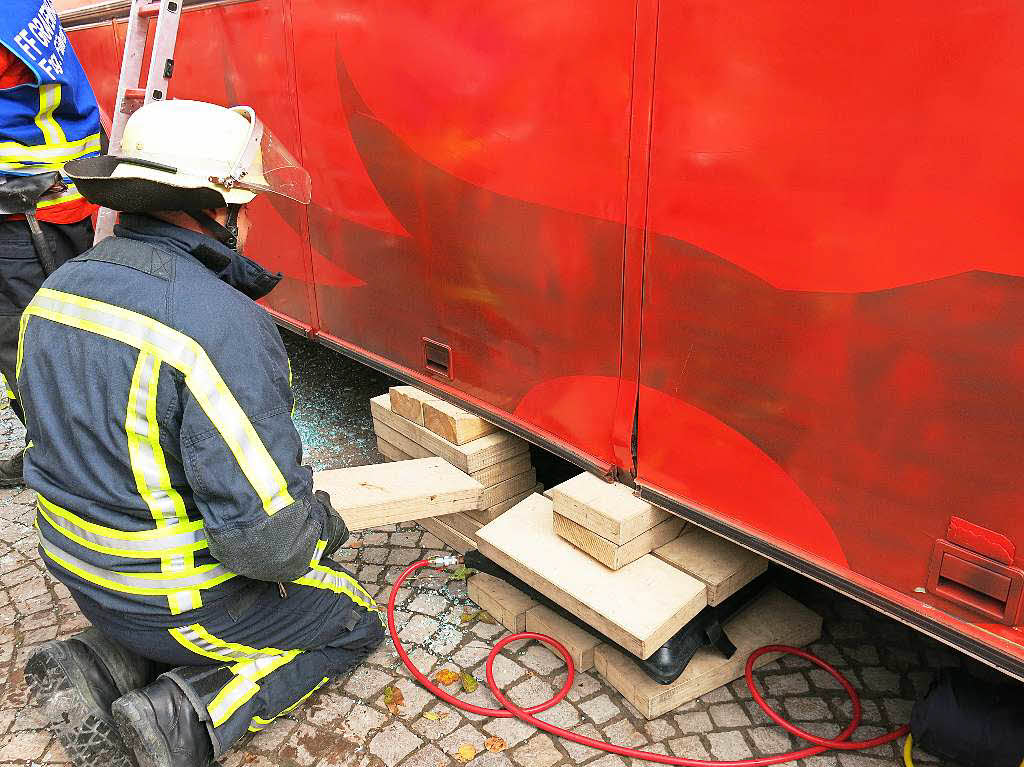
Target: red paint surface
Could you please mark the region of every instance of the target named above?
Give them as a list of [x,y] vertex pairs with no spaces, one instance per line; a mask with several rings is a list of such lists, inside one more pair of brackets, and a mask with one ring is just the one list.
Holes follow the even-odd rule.
[[[423,376],[423,336],[451,345],[455,377],[447,389],[587,456],[631,471],[636,403],[638,479],[883,597],[1024,660],[1024,633],[932,596],[921,600],[931,548],[955,515],[1016,542],[1021,538],[1024,478],[1018,467],[1024,436],[1024,267],[1018,253],[1024,235],[1020,89],[1024,86],[1023,9],[1009,2],[902,2],[852,9],[846,3],[605,1],[598,11],[557,4],[475,2],[438,5],[427,0],[258,0],[185,11],[172,96],[250,103],[303,160],[314,178],[314,203],[307,210],[261,203],[251,254],[287,275],[270,304],[281,315],[409,373]],[[75,45],[102,99],[111,99],[117,64],[109,25],[72,33]]]

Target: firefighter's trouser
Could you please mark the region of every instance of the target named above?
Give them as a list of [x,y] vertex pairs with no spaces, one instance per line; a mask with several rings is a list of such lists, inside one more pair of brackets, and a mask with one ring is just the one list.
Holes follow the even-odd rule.
[[[137,653],[174,669],[167,674],[183,689],[210,733],[215,754],[218,758],[247,732],[257,732],[281,715],[289,712],[330,680],[348,671],[369,655],[386,635],[381,611],[352,578],[350,588],[339,591],[291,583],[286,584],[287,597],[282,597],[277,584],[254,581],[221,609],[202,608],[193,623],[184,612],[182,626],[158,629],[132,620],[132,616],[106,609],[81,594],[73,594],[88,619],[111,638]],[[323,559],[322,564],[338,573],[346,572],[335,563]]]
[[[22,410],[16,398],[16,364],[21,314],[39,289],[46,277],[31,239],[27,223],[23,220],[0,220],[0,370],[11,393],[15,395],[10,404],[20,421],[24,422]],[[60,265],[92,247],[93,229],[91,219],[87,218],[80,222],[69,224],[39,223],[48,242],[56,264]]]

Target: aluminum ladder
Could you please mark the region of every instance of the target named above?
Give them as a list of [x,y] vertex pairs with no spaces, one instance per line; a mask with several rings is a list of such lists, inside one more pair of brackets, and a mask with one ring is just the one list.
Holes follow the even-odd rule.
[[[119,155],[124,129],[129,116],[146,103],[165,99],[174,67],[174,55],[183,0],[132,0],[109,141],[108,155]],[[94,244],[112,234],[117,212],[103,207],[99,212],[96,225]],[[155,16],[156,25],[148,74],[144,86],[140,88],[140,79],[148,35],[150,22]]]

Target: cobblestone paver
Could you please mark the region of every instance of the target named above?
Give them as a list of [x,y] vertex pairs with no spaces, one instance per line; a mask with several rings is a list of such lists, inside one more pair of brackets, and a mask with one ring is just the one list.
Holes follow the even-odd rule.
[[[449,767],[467,746],[477,753],[470,763],[479,767],[557,767],[581,763],[594,767],[620,767],[629,761],[541,734],[520,722],[465,715],[418,688],[388,642],[351,675],[331,682],[304,706],[256,735],[224,758],[224,767]],[[44,727],[24,686],[23,666],[37,645],[52,638],[71,636],[86,626],[68,591],[46,574],[38,558],[33,528],[34,494],[26,489],[0,489],[0,767],[34,764],[60,765],[68,759]],[[795,748],[795,740],[770,723],[740,680],[654,721],[646,721],[593,671],[579,674],[569,698],[542,718],[585,734],[670,754],[700,758],[737,759]],[[864,698],[864,724],[858,737],[877,735],[906,721],[914,697],[924,691],[938,668],[963,663],[959,655],[905,627],[795,576],[784,579],[783,587],[825,616],[824,636],[810,649],[844,670]],[[485,706],[495,703],[484,682],[483,663],[492,642],[504,633],[499,627],[460,620],[468,601],[464,582],[428,573],[403,590],[398,599],[400,630],[421,669],[430,672],[445,668],[468,672],[482,682],[466,699]],[[764,667],[759,676],[771,702],[811,732],[833,735],[848,718],[850,704],[831,678],[801,660],[784,659]],[[404,563],[445,550],[438,540],[412,523],[364,532],[338,555],[378,599],[384,601]],[[530,645],[515,647],[495,668],[514,701],[537,702],[564,683],[565,665],[543,647]],[[826,754],[801,761],[803,767],[877,767],[903,763],[895,745],[853,755]],[[11,453],[24,437],[8,409],[0,416],[0,454]],[[393,715],[383,699],[389,685],[401,691],[405,701]],[[493,754],[484,746],[490,737],[502,738],[508,748]],[[921,753],[916,763],[933,767],[939,762]]]

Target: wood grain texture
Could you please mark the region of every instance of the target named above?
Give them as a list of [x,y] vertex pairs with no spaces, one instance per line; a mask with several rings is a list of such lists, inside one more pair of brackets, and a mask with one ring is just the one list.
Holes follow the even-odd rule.
[[557,536],[552,529],[552,501],[542,495],[532,495],[477,531],[479,549],[492,560],[579,617],[597,630],[640,658],[647,658],[706,605],[706,590],[703,583],[651,555],[643,557],[616,571],[611,570]]
[[553,500],[555,511],[617,545],[622,545],[669,518],[670,514],[634,496],[631,488],[620,483],[610,483],[588,473],[578,475],[548,490],[546,495]]
[[437,518],[452,528],[472,541],[477,545],[477,540],[476,536],[479,529],[484,525],[464,512],[454,513]]
[[470,577],[467,583],[469,598],[483,609],[487,611],[512,633],[526,631],[526,616],[528,611],[537,606],[537,602],[506,582],[485,573],[479,573]]
[[616,570],[636,560],[677,537],[686,524],[683,520],[672,518],[666,520],[622,545],[617,545],[586,528],[573,520],[564,517],[555,511],[553,515],[553,529],[557,535],[591,556],[612,570]]
[[401,462],[401,467],[393,462],[315,472],[313,476],[314,488],[330,494],[332,504],[342,516],[350,530],[360,530],[387,524],[409,521],[478,508],[482,488],[480,484],[443,460],[434,457]]
[[396,414],[391,410],[389,394],[371,398],[371,411],[374,418],[386,425],[467,473],[475,472],[528,451],[527,443],[514,435],[501,431],[486,435],[460,446],[447,441],[425,428]]
[[508,500],[486,509],[469,511],[465,513],[483,524],[489,523],[506,511],[524,500],[532,494],[542,492],[543,486],[539,483],[529,490]]
[[601,645],[601,640],[542,604],[526,612],[525,630],[545,634],[562,643],[569,652],[574,664],[576,671],[586,671],[594,666],[594,650]]
[[475,542],[469,539],[436,517],[417,520],[418,524],[456,552],[463,554],[476,548]]
[[480,508],[490,508],[528,491],[536,485],[536,470],[531,467],[528,471],[517,476],[510,478],[490,487],[485,487],[481,495]]
[[490,433],[497,431],[497,427],[481,418],[445,401],[439,399],[423,402],[422,410],[425,427],[447,440],[456,444],[460,445]]
[[[500,483],[528,472],[532,469],[532,460],[528,451],[470,473],[472,477],[478,481],[487,489]],[[409,439],[385,424],[375,419],[373,423],[378,442],[382,440],[390,444],[392,454],[395,448],[406,457],[391,460],[402,460],[412,457],[420,458],[435,455],[430,450]]]
[[768,560],[715,534],[691,525],[677,538],[654,550],[654,555],[707,584],[709,604],[716,605],[726,599],[767,569]]
[[424,425],[424,415],[423,406],[425,402],[437,400],[436,397],[411,386],[404,385],[390,388],[388,395],[391,408],[395,413],[419,425]]
[[[753,650],[767,644],[807,645],[820,637],[822,621],[820,616],[777,589],[770,589],[756,602],[724,625],[725,632],[738,649],[729,660],[715,650],[707,647],[700,649],[677,680],[669,685],[661,685],[647,676],[635,662],[612,646],[604,644],[594,650],[595,667],[604,679],[619,692],[648,719],[656,718],[743,675],[746,659]],[[778,658],[778,654],[767,654],[758,659],[756,667]]]

